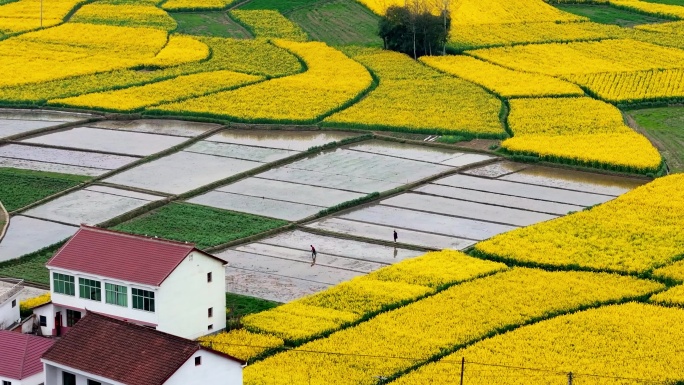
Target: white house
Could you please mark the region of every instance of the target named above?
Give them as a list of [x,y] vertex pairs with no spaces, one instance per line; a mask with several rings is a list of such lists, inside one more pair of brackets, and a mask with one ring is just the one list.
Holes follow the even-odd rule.
[[244,361],[203,347],[197,342],[154,330],[150,328],[89,312],[73,329],[44,353],[41,360],[44,365],[45,385],[241,385]]
[[51,279],[51,302],[33,310],[43,335],[62,335],[77,323],[87,312],[91,311],[154,328],[158,330],[185,338],[192,339],[224,329],[226,323],[225,310],[224,261],[197,249],[191,244],[133,235],[82,225],[78,232],[46,263]]
[[0,330],[9,328],[9,327],[17,324],[21,321],[20,312],[19,300],[18,298],[20,293],[23,289],[22,280],[0,279]]
[[3,330],[0,330],[0,384],[5,385],[38,385],[44,383],[43,367],[40,358],[53,344],[55,340]]

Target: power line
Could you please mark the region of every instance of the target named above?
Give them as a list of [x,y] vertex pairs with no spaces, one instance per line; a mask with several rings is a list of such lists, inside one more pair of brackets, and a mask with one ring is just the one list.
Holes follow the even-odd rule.
[[[335,352],[314,350],[285,347],[278,347],[290,352],[298,352],[302,353],[357,357],[385,359],[394,359],[412,361],[426,361],[426,358],[391,356],[353,353]],[[480,362],[474,361],[464,361],[468,364],[517,370],[537,371],[561,376],[566,376],[570,372],[544,368],[537,368]],[[667,381],[652,380],[635,377],[626,377],[576,372],[572,372],[573,377],[588,377],[635,381],[656,384],[668,384]],[[255,348],[268,349],[272,349],[275,347],[267,346],[252,345],[221,342],[209,342],[210,346],[217,345],[223,345]],[[455,364],[459,365],[463,362],[459,360],[440,359],[431,363],[440,364]]]

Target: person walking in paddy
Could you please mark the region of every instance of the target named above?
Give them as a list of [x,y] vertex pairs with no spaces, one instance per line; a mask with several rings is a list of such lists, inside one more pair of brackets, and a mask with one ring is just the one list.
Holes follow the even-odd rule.
[[315,264],[316,260],[317,254],[316,250],[313,245],[310,245],[311,249],[312,263],[312,267]]
[[395,242],[396,244],[398,237],[398,235],[395,229],[393,232],[394,243]]

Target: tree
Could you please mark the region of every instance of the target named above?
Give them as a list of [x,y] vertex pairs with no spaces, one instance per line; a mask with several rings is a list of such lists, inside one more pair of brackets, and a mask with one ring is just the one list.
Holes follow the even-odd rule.
[[387,9],[385,16],[381,18],[379,25],[379,34],[384,43],[384,48],[404,53],[412,56],[416,59],[421,56],[437,53],[440,47],[444,53],[451,25],[451,19],[448,9],[441,10],[439,15],[432,14],[422,0],[407,0],[405,7],[392,6]]

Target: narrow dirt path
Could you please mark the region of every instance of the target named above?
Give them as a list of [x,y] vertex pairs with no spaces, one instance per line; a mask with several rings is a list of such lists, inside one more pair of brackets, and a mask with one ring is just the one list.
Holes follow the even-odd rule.
[[0,204],[0,242],[1,242],[6,232],[6,231],[9,226],[9,214],[8,214],[1,201]]

